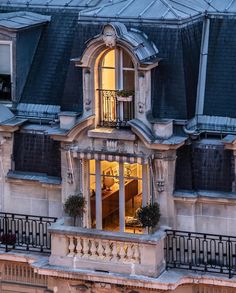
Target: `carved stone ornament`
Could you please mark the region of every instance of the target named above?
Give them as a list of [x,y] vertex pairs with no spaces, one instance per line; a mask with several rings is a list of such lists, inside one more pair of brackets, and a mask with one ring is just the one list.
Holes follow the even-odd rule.
[[142,113],[140,114],[144,113],[144,110],[145,104],[141,102],[139,102],[138,105],[138,109],[139,113]]
[[102,36],[103,38],[103,40],[107,47],[112,48],[116,45],[116,32],[114,28],[110,25],[106,25],[104,28]]

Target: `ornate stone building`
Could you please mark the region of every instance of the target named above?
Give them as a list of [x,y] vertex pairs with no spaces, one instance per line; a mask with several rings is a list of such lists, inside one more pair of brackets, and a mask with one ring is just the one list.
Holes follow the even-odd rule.
[[[1,292],[107,292],[142,293],[147,292],[216,293],[235,292],[236,250],[236,193],[236,160],[236,99],[235,28],[236,2],[229,0],[222,1],[190,0],[56,0],[2,0],[0,5],[0,239],[2,250],[0,256]],[[156,201],[160,204],[161,215],[160,226],[154,234],[150,234],[136,222],[136,210]],[[72,227],[63,211],[63,204],[70,194],[82,194],[86,201],[86,210],[81,227]]]

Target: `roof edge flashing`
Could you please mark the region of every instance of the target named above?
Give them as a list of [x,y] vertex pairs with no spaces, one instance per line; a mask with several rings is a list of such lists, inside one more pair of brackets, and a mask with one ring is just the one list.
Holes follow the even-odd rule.
[[86,43],[87,47],[83,54],[81,58],[77,58],[70,60],[75,62],[77,66],[82,67],[90,67],[90,59],[94,59],[87,57],[93,55],[94,52],[101,50],[101,48],[114,48],[117,44],[121,46],[126,47],[134,56],[140,66],[155,64],[157,63],[157,56],[159,52],[156,45],[151,41],[140,31],[136,29],[134,31],[127,28],[125,24],[118,22],[111,22],[103,25],[101,32],[97,35],[90,39]]

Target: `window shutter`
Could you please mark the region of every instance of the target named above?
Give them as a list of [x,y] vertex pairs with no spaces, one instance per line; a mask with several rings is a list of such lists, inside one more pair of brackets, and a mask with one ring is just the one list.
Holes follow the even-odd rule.
[[11,74],[10,61],[10,45],[6,44],[0,44],[0,74],[5,74],[9,75]]

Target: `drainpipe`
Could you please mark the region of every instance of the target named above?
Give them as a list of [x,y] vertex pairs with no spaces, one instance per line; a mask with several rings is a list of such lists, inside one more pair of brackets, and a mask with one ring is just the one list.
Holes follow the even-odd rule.
[[199,73],[197,91],[196,111],[195,112],[196,115],[203,115],[205,91],[206,83],[207,66],[208,56],[209,39],[210,25],[210,19],[206,16],[203,23],[203,29],[201,45],[200,61],[199,68]]

